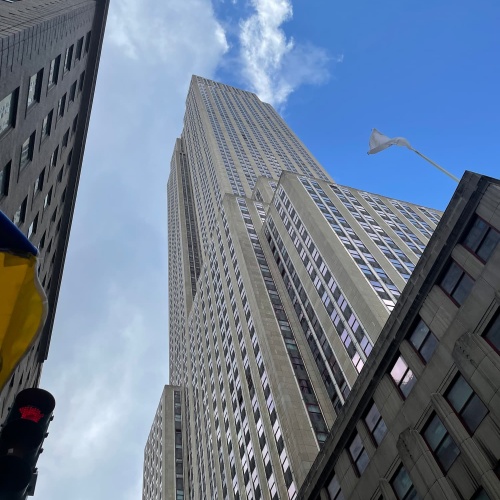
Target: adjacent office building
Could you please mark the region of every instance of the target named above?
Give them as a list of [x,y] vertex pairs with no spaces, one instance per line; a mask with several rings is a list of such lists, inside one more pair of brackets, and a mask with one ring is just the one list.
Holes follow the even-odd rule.
[[500,247],[500,181],[466,172],[439,225],[381,334],[367,363],[300,490],[298,498],[312,500],[382,499],[387,500],[426,499],[457,499],[492,500],[500,498]]
[[[157,414],[145,452],[143,499],[290,498],[296,497],[369,356],[441,216],[441,212],[336,184],[272,107],[252,93],[198,77],[193,77],[187,99],[183,133],[175,145],[168,184],[170,383],[176,387],[164,391],[159,409],[170,416],[161,423],[175,433],[175,440],[161,441]],[[175,392],[180,392],[181,428],[175,421]],[[161,461],[153,458],[161,443]]]
[[47,357],[69,236],[93,98],[109,0],[22,0],[14,2],[0,1],[0,208],[38,248],[40,253],[39,276],[48,298],[49,313],[43,332],[16,370],[11,379],[0,395],[0,422],[4,418],[10,402],[19,390],[38,385],[42,364]]

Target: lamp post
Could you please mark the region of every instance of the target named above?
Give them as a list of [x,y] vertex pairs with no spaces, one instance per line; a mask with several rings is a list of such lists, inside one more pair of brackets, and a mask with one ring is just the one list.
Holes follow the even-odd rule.
[[391,138],[383,134],[376,129],[373,129],[369,141],[369,149],[368,154],[375,154],[386,149],[391,146],[394,145],[405,147],[414,152],[439,170],[458,183],[459,179],[455,176],[430,159],[412,147],[406,139],[401,137]]

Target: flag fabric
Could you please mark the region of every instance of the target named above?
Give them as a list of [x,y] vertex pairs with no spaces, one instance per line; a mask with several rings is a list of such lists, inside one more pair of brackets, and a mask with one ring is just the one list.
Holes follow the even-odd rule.
[[37,270],[38,261],[37,257],[38,251],[18,228],[0,211],[0,390],[4,387],[18,364],[34,342],[41,331],[47,315],[47,298],[39,281]]
[[373,129],[369,140],[369,149],[368,154],[375,154],[393,145],[401,146],[406,147],[409,149],[413,149],[407,140],[401,137],[391,138],[383,134],[376,129]]

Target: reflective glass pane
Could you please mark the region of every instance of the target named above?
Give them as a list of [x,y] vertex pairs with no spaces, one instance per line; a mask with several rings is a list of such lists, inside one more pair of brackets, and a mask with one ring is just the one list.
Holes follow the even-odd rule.
[[463,410],[462,417],[470,431],[474,433],[477,428],[480,424],[488,412],[487,408],[476,394],[475,394]]
[[373,431],[380,417],[380,413],[377,408],[375,404],[373,404],[366,416],[365,419],[366,425],[367,423],[368,428],[371,432]]
[[481,219],[477,218],[467,236],[463,244],[475,252],[483,238],[488,228],[487,224]]
[[429,331],[429,329],[425,323],[421,319],[410,337],[411,342],[416,349],[419,350],[425,338]]
[[473,392],[472,389],[461,375],[455,382],[447,394],[447,398],[450,403],[455,410],[460,413],[465,404]]
[[458,265],[452,262],[441,282],[441,286],[447,293],[451,294],[463,272],[458,266]]
[[427,427],[424,433],[425,438],[431,449],[435,451],[439,444],[446,434],[446,430],[443,425],[440,419],[435,415]]
[[471,277],[464,273],[462,278],[459,283],[452,295],[455,300],[461,305],[465,300],[470,292],[474,284],[474,280]]
[[402,357],[400,356],[396,362],[393,368],[390,373],[395,383],[399,385],[405,373],[408,368],[407,365]]
[[408,370],[408,371],[400,385],[400,389],[404,396],[407,397],[411,391],[416,382],[416,378],[411,370]]
[[489,258],[493,252],[497,244],[500,240],[500,233],[491,228],[485,239],[479,248],[477,252],[478,256],[486,262]]
[[383,419],[381,418],[378,425],[377,426],[373,432],[373,436],[378,445],[379,444],[380,444],[384,437],[387,432],[387,428],[385,423]]
[[460,451],[455,443],[452,438],[447,434],[442,443],[435,453],[444,470],[448,471],[451,466],[460,453]]
[[429,335],[422,346],[420,350],[420,353],[423,359],[427,362],[429,361],[431,357],[437,346],[438,342],[437,338],[431,333],[429,333]]

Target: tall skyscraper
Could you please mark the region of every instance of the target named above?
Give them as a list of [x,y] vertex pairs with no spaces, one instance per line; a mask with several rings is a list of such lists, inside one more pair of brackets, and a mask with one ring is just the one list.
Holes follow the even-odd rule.
[[[441,214],[436,211],[336,184],[270,105],[262,102],[255,94],[195,76],[190,86],[182,135],[175,145],[168,186],[170,383],[182,394],[177,402],[172,391],[164,391],[160,405],[172,417],[175,405],[180,403],[182,419],[171,442],[161,442],[154,424],[145,452],[143,500],[234,498],[295,498],[389,315],[414,268]],[[152,455],[160,448],[161,458],[155,462]],[[153,475],[154,464],[165,472]],[[173,428],[174,419],[164,424]]]
[[93,98],[109,0],[24,0],[14,2],[0,1],[0,167],[0,209],[18,225],[40,251],[39,277],[48,297],[48,317],[43,331],[0,395],[0,422],[4,419],[7,409],[15,395],[24,388],[38,386],[42,364],[47,357],[71,225]]

